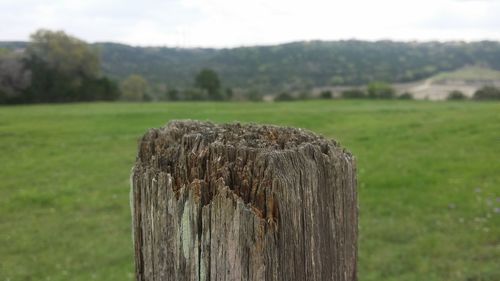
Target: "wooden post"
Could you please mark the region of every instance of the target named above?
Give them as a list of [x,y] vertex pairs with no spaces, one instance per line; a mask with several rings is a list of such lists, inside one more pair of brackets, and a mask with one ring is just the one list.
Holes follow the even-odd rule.
[[324,281],[356,280],[357,240],[357,201],[355,161],[352,155],[335,142],[304,130],[272,126],[232,124],[222,125],[192,121],[173,121],[163,128],[149,130],[141,140],[137,159],[132,174],[131,200],[135,249],[136,279],[140,281],[165,280],[260,280],[299,280]]

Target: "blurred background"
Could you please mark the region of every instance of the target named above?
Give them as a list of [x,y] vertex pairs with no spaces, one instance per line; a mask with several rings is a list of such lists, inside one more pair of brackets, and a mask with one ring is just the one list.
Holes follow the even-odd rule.
[[113,1],[0,1],[0,280],[133,280],[133,251],[128,193],[130,169],[134,163],[138,140],[148,128],[162,126],[172,119],[197,119],[218,122],[252,122],[305,128],[337,140],[357,157],[360,218],[359,280],[500,280],[500,111],[500,2],[484,0],[382,1],[234,1],[225,0]]

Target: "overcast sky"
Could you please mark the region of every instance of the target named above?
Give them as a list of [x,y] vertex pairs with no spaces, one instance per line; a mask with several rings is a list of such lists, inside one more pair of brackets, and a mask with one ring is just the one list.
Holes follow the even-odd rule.
[[382,39],[427,41],[432,40],[500,40],[500,1],[489,0],[421,0],[415,1],[393,0],[347,0],[343,1],[329,0],[307,0],[303,1],[287,0],[142,0],[135,1],[121,0],[82,0],[70,1],[0,0],[0,40],[28,40],[31,33],[37,29],[42,28],[62,30],[89,42],[108,41],[139,45],[190,47],[226,47],[271,44],[302,40],[326,40],[349,39],[376,40]]

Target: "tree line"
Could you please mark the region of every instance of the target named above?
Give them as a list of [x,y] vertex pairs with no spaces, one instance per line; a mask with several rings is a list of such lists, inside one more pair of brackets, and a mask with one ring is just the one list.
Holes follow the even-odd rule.
[[102,74],[102,64],[98,49],[77,38],[60,31],[38,30],[30,36],[30,43],[23,49],[0,49],[0,104],[77,102],[82,101],[110,101],[120,99],[130,101],[145,101],[155,99],[184,100],[224,100],[231,97],[232,93],[231,89],[222,90],[222,84],[217,74],[212,69],[203,69],[195,76],[193,86],[181,92],[172,88],[158,97],[151,93],[151,88],[148,82],[143,76],[136,74],[130,75],[120,83]]
[[[379,81],[369,83],[365,88],[360,87],[348,89],[341,92],[337,98],[344,99],[381,99],[388,100],[392,99],[409,100],[415,99],[412,93],[408,92],[397,94],[395,89],[388,83]],[[458,90],[454,90],[449,93],[446,100],[465,100],[470,99],[478,101],[500,100],[500,88],[491,85],[487,85],[476,90],[471,98],[470,98],[462,92]],[[304,100],[313,98],[310,93],[302,91],[299,95],[293,95],[287,92],[282,92],[275,97],[274,101],[283,101]],[[328,90],[324,90],[316,97],[322,99],[331,99],[335,98],[332,92]]]
[[96,44],[101,50],[104,72],[114,78],[124,79],[131,73],[137,73],[147,79],[153,89],[171,88],[184,89],[192,86],[194,74],[205,68],[210,68],[218,73],[225,86],[235,89],[253,89],[259,92],[297,92],[310,90],[315,87],[365,85],[373,81],[384,81],[390,83],[415,81],[427,78],[444,71],[454,70],[467,65],[481,65],[500,70],[500,42],[429,42],[425,43],[380,41],[374,42],[348,40],[327,42],[321,41],[300,42],[271,46],[262,46],[221,49],[150,47],[138,47],[109,43]]
[[233,91],[229,88],[223,89],[221,80],[219,78],[216,72],[210,69],[203,69],[195,75],[194,79],[193,86],[183,89],[171,88],[164,90],[152,90],[145,78],[140,75],[134,74],[127,77],[121,84],[122,96],[124,100],[133,101],[205,101],[217,101],[230,100],[233,96]]
[[[136,48],[115,44],[89,44],[61,31],[39,30],[30,36],[30,43],[15,42],[3,45],[4,49],[0,48],[0,103],[34,103],[123,100],[136,101],[161,100],[243,100],[260,101],[264,92],[281,92],[274,99],[280,101],[311,98],[309,93],[314,86],[368,83],[367,89],[355,88],[341,92],[341,98],[412,99],[410,92],[398,96],[388,83],[378,81],[392,82],[419,79],[443,70],[450,70],[468,63],[485,63],[494,68],[500,69],[500,43],[494,42],[460,43],[402,43],[386,41],[376,42],[349,41],[327,42],[299,42],[275,46],[239,48],[220,50],[208,49]],[[496,99],[496,88],[490,87],[477,92],[474,99]],[[333,93],[326,91],[320,94],[320,98],[331,98]],[[460,99],[460,93],[454,93],[449,99]],[[288,93],[300,93],[297,97]]]

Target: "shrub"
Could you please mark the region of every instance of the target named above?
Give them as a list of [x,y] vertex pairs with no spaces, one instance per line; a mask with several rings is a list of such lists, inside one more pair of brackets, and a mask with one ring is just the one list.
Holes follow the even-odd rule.
[[289,94],[290,93],[284,92],[280,94],[275,97],[274,101],[291,101],[295,99]]
[[368,97],[374,99],[390,99],[394,98],[395,94],[395,90],[388,84],[384,82],[373,82],[369,84],[367,89],[368,93]]
[[225,99],[230,100],[233,98],[234,94],[233,90],[231,89],[233,88],[226,88],[225,91]]
[[248,100],[257,102],[258,101],[262,101],[263,96],[262,95],[259,91],[255,90],[250,90],[247,95]]
[[179,91],[177,89],[173,88],[171,89],[169,89],[166,93],[166,99],[170,101],[178,101],[179,99]]
[[500,100],[500,89],[497,88],[492,86],[485,86],[475,92],[474,97],[475,100]]
[[353,99],[366,98],[366,94],[363,90],[357,89],[349,89],[351,90],[346,90],[341,93],[342,98],[349,99]]
[[207,100],[207,96],[206,91],[203,91],[199,89],[186,89],[184,93],[184,96],[185,100],[196,101]]
[[309,92],[304,91],[300,93],[298,97],[298,99],[303,100],[311,99],[309,98],[311,97]]
[[119,86],[116,82],[105,77],[94,79],[89,79],[83,80],[82,84],[80,88],[80,97],[77,99],[83,101],[88,101],[101,100],[110,101],[115,100],[119,98],[121,94]]
[[326,91],[322,91],[320,94],[320,98],[323,99],[332,99],[333,97],[332,92],[328,90]]
[[454,90],[449,93],[447,97],[447,100],[465,100],[467,98],[464,93],[458,90]]
[[413,94],[412,94],[408,92],[404,92],[404,93],[398,96],[398,99],[405,100],[412,100],[414,99]]
[[129,101],[142,101],[146,99],[146,94],[148,90],[149,86],[147,81],[141,76],[136,74],[132,74],[121,83],[121,90],[123,99]]

